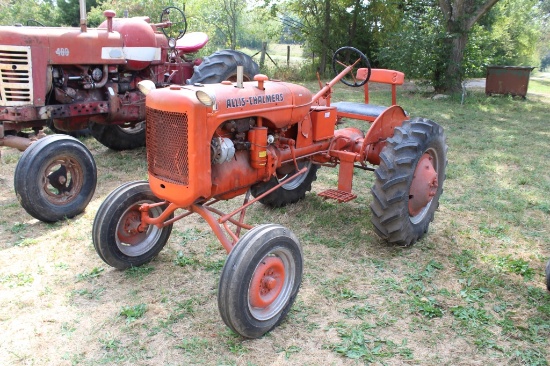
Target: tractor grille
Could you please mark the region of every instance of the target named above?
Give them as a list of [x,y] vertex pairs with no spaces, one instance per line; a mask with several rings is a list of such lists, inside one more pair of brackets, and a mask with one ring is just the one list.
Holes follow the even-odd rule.
[[14,106],[30,104],[33,100],[32,83],[31,48],[27,46],[0,46],[0,105],[5,106]]
[[188,131],[188,119],[187,114],[183,113],[169,112],[147,108],[146,115],[147,120],[146,127],[146,138],[148,167],[149,173],[162,180],[172,183],[183,185],[189,185]]

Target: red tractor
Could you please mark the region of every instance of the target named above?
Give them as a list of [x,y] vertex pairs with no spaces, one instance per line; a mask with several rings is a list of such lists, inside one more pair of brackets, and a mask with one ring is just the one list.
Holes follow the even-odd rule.
[[[287,228],[274,224],[251,226],[244,223],[245,210],[257,200],[267,206],[277,207],[297,202],[309,191],[319,166],[338,167],[338,187],[318,194],[342,202],[353,200],[352,185],[354,169],[373,170],[376,178],[372,191],[372,220],[375,232],[388,242],[405,246],[412,245],[425,234],[438,206],[445,178],[447,145],[442,127],[427,118],[411,118],[395,103],[395,86],[403,83],[404,75],[397,71],[372,69],[366,56],[354,48],[345,47],[338,50],[333,57],[333,69],[342,71],[314,95],[303,86],[268,79],[266,75],[256,75],[253,82],[225,82],[209,85],[175,85],[161,89],[151,89],[146,96],[148,181],[137,181],[124,184],[112,192],[101,205],[94,220],[92,232],[94,247],[104,262],[119,269],[142,265],[152,260],[166,244],[175,221],[196,213],[204,218],[228,253],[219,283],[218,298],[219,310],[224,321],[231,329],[245,337],[260,337],[282,321],[295,299],[302,279],[302,249],[296,236]],[[356,87],[364,85],[368,102],[368,80],[391,84],[393,91],[392,106],[384,107],[363,103],[331,103],[332,87],[341,80],[348,85]],[[226,214],[214,207],[216,202],[244,195],[242,207]],[[367,132],[351,127],[334,129],[343,117],[359,119],[371,125]],[[249,230],[239,238],[242,229]]]
[[[111,149],[122,150],[145,146],[145,97],[137,88],[139,81],[148,80],[158,87],[174,84],[220,82],[224,80],[236,80],[237,65],[244,66],[244,78],[249,81],[258,71],[258,67],[250,57],[238,51],[225,50],[217,52],[203,60],[192,58],[208,41],[208,36],[202,32],[186,33],[187,25],[183,12],[174,6],[162,10],[159,23],[150,23],[149,17],[115,18],[114,11],[104,11],[106,19],[98,28],[86,28],[85,11],[81,16],[81,28],[0,26],[0,146],[11,146],[25,152],[18,163],[15,174],[15,190],[20,202],[27,212],[39,220],[50,222],[77,215],[82,212],[92,197],[96,184],[96,167],[92,156],[78,140],[64,135],[45,136],[41,129],[48,124],[54,131],[67,132],[88,128],[96,139]],[[81,11],[86,8],[81,0]]]

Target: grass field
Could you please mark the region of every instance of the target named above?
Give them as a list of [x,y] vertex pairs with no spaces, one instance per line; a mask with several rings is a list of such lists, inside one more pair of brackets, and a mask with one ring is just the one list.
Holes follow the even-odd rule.
[[[433,119],[445,128],[449,146],[447,176],[439,209],[426,237],[410,248],[392,247],[375,237],[370,220],[370,188],[375,180],[372,173],[356,171],[353,190],[359,197],[350,203],[338,204],[323,200],[315,194],[337,185],[336,169],[320,168],[312,193],[295,205],[275,210],[256,205],[249,210],[248,221],[254,224],[277,222],[293,230],[304,248],[304,279],[296,302],[284,323],[259,340],[245,340],[229,331],[218,314],[216,293],[225,252],[206,224],[194,216],[175,223],[171,238],[159,257],[147,265],[122,272],[109,268],[96,254],[90,237],[95,212],[109,192],[124,182],[146,178],[145,149],[114,153],[90,138],[83,140],[94,155],[98,168],[98,188],[85,213],[71,220],[47,225],[28,216],[18,203],[13,191],[13,173],[21,152],[1,147],[0,177],[0,365],[352,365],[363,364],[412,365],[548,365],[550,361],[550,296],[543,284],[544,265],[550,257],[550,132],[548,117],[550,97],[529,94],[526,100],[469,93],[463,106],[459,97],[433,101],[424,94],[402,91],[397,100],[411,115]],[[333,100],[362,100],[362,91],[338,85]],[[386,104],[390,95],[387,90],[374,90],[373,103]],[[240,200],[223,203],[220,207],[226,210],[239,206]],[[307,86],[316,91],[316,82]]]

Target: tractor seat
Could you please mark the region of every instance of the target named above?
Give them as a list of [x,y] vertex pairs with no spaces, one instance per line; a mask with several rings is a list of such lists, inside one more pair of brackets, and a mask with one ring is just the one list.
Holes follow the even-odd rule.
[[351,102],[337,102],[332,104],[330,105],[337,108],[337,112],[339,117],[344,117],[361,120],[374,121],[382,112],[389,107],[368,104]]
[[194,53],[203,48],[209,39],[207,34],[202,32],[192,32],[190,33],[186,33],[181,39],[177,40],[175,49],[177,50],[179,54],[183,54]]

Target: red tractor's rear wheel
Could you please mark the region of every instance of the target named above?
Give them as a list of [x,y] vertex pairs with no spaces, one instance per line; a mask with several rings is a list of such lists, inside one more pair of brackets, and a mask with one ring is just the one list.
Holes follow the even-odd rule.
[[91,153],[81,142],[74,138],[66,135],[50,135],[32,144],[22,155],[17,165],[14,176],[14,185],[17,197],[23,208],[32,216],[39,220],[46,222],[54,222],[64,219],[73,217],[83,212],[90,201],[95,191],[97,179],[95,162]]
[[376,232],[380,237],[391,243],[407,246],[413,244],[425,234],[439,204],[439,198],[442,193],[447,161],[446,155],[447,149],[443,128],[434,122],[424,118],[416,118],[409,121],[405,121],[402,126],[395,129],[394,137],[388,139],[386,145],[380,154],[381,162],[375,173],[376,181],[371,191],[374,199],[371,205],[373,226]]
[[[312,182],[317,179],[316,171],[319,167],[308,160],[299,162],[297,166],[301,169],[307,167],[307,172],[284,185],[261,199],[260,202],[265,205],[271,207],[282,207],[289,204],[295,203],[305,197],[306,192],[310,191],[312,187]],[[257,184],[251,187],[251,193],[255,198],[282,182],[287,178],[297,173],[293,163],[289,163],[282,167],[278,172],[276,177],[274,176],[268,181]]]
[[146,136],[145,121],[136,124],[125,126],[127,125],[119,125],[115,124],[107,125],[90,122],[89,128],[92,135],[95,139],[108,148],[118,151],[129,150],[145,146]]
[[218,307],[222,318],[228,327],[242,336],[249,338],[258,338],[278,325],[284,319],[295,299],[301,283],[302,275],[302,252],[300,244],[294,234],[287,229],[279,225],[270,224],[257,226],[244,235],[229,254],[221,275],[218,292]]
[[[95,217],[92,230],[92,239],[96,251],[103,261],[116,268],[121,269],[138,266],[147,263],[156,257],[168,240],[172,229],[172,225],[159,228],[153,225],[149,225],[144,230],[140,230],[141,216],[140,205],[146,203],[156,203],[160,201],[151,191],[147,181],[137,181],[124,184],[109,194],[100,207]],[[161,206],[152,208],[148,211],[151,217],[158,217],[166,207]],[[167,218],[173,218],[173,214]]]
[[219,83],[226,80],[236,81],[237,71],[237,66],[243,66],[244,76],[244,81],[252,81],[255,75],[259,73],[259,66],[253,61],[251,57],[239,51],[231,50],[223,50],[214,53],[204,59],[202,63],[194,68],[194,74],[187,82],[187,84],[193,84],[197,83],[206,84]]

